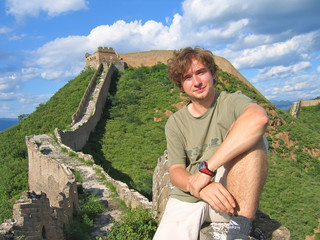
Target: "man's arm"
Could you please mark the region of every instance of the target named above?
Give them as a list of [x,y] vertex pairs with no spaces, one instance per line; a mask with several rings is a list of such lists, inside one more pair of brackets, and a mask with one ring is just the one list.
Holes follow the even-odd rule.
[[[234,213],[234,209],[236,205],[234,200],[232,196],[222,184],[215,182],[208,183],[204,183],[207,185],[201,192],[199,198],[209,203],[216,211],[230,213]],[[182,191],[189,192],[189,178],[193,176],[187,171],[186,172],[186,168],[185,164],[176,164],[169,167],[169,174],[171,183],[175,186],[182,190]]]
[[186,165],[184,164],[175,164],[169,167],[169,172],[170,180],[172,184],[180,189],[185,192],[189,192],[188,185],[188,180],[191,175],[190,173],[186,171]]
[[[256,104],[249,104],[244,110],[234,123],[229,131],[227,136],[216,152],[215,152],[207,162],[208,163],[208,167],[211,171],[215,171],[221,166],[234,159],[241,154],[253,148],[262,137],[264,135],[266,127],[268,123],[268,117],[266,111],[260,106]],[[203,189],[210,181],[210,177],[202,173],[198,172],[188,178],[187,188],[191,194],[199,198],[201,189]]]

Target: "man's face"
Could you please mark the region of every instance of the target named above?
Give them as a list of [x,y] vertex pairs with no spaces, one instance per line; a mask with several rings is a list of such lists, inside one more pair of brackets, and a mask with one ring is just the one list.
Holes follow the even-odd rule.
[[192,60],[191,64],[189,68],[185,73],[182,78],[182,90],[189,96],[192,101],[199,101],[205,100],[214,93],[214,88],[213,81],[214,77],[209,69],[196,59],[192,59]]

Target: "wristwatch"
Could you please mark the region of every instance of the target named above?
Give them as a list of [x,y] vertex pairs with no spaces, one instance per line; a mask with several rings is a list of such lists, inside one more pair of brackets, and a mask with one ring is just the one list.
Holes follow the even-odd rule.
[[199,166],[199,170],[200,172],[208,175],[212,177],[214,177],[215,176],[217,171],[214,171],[214,172],[208,169],[208,166],[206,161],[201,161],[203,162],[200,162]]

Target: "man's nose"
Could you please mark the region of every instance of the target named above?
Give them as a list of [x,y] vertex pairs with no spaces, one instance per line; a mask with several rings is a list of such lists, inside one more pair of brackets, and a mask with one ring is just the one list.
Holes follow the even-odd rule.
[[194,73],[192,77],[193,79],[193,83],[194,85],[198,85],[201,84],[201,80],[200,77],[195,74]]

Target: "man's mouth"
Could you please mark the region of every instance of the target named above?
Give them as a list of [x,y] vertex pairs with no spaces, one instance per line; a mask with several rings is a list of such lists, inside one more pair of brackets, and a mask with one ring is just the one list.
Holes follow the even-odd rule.
[[194,91],[194,92],[199,93],[203,92],[205,90],[205,86],[204,86],[200,88],[196,88]]

